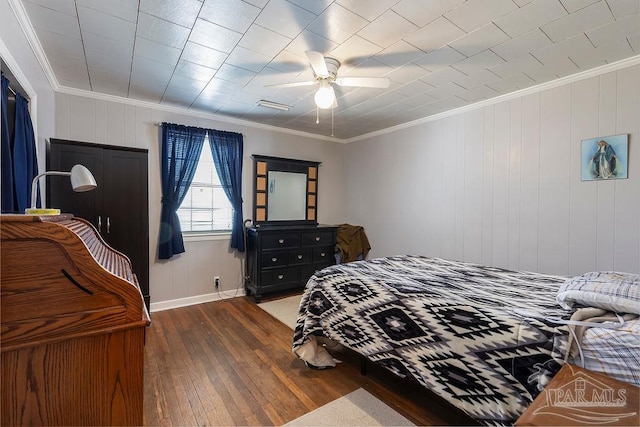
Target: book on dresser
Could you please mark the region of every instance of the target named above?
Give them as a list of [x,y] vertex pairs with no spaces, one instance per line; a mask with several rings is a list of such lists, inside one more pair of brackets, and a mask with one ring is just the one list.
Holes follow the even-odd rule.
[[0,421],[3,425],[141,425],[143,421],[143,357],[145,328],[150,322],[138,282],[127,257],[105,244],[96,229],[86,221],[68,214],[40,216],[2,214],[0,218],[1,305],[0,320],[1,374]]
[[316,271],[336,263],[334,253],[337,227],[328,225],[298,226],[292,225],[254,227],[247,229],[247,277],[245,281],[245,293],[252,296],[259,303],[263,295],[268,293],[299,288],[303,289],[307,281]]

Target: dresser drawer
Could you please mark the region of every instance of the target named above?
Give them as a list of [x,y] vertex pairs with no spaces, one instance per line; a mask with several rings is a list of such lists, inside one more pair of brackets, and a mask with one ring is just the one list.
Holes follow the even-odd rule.
[[278,233],[276,234],[267,234],[262,237],[262,248],[266,249],[291,248],[300,246],[300,233]]
[[301,266],[300,275],[301,280],[306,284],[309,278],[318,271],[323,270],[321,269],[325,268],[335,264],[331,262],[325,263],[318,263],[309,265]]
[[312,262],[312,252],[311,248],[300,248],[296,249],[289,250],[289,265],[303,264],[307,264]]
[[325,247],[313,248],[313,253],[312,258],[314,263],[318,263],[329,262],[334,263],[334,248],[329,246]]
[[280,284],[291,283],[300,281],[300,267],[295,267],[293,268],[282,268],[265,271],[261,272],[261,283],[263,286],[267,286]]
[[302,232],[302,246],[318,246],[333,245],[334,241],[333,236],[334,236],[334,232],[330,230],[325,230],[321,231],[317,230],[312,232]]
[[289,259],[289,251],[271,251],[269,252],[263,252],[261,257],[262,263],[262,268],[279,267],[287,266]]

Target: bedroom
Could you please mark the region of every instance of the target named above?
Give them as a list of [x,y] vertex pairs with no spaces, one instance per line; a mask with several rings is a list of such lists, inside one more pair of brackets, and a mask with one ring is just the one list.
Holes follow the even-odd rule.
[[[639,129],[639,76],[637,32],[632,33],[628,62],[546,86],[539,90],[496,103],[488,103],[435,120],[341,144],[326,136],[303,135],[226,120],[221,117],[97,96],[83,91],[54,90],[32,49],[11,2],[2,1],[2,57],[11,66],[9,55],[37,97],[36,114],[38,149],[43,154],[46,139],[52,137],[149,149],[150,165],[159,163],[157,123],[165,121],[244,133],[245,139],[244,194],[251,194],[251,153],[320,161],[319,222],[329,224],[346,222],[364,225],[373,247],[370,257],[412,252],[503,267],[570,276],[596,270],[640,271],[640,180],[631,172],[629,179],[610,182],[581,182],[579,178],[579,142],[583,139],[624,133],[630,135],[629,172],[640,168],[640,154],[633,148]],[[234,295],[241,273],[242,258],[228,251],[228,240],[187,240],[185,253],[165,263],[150,258],[151,311],[219,299],[212,285],[212,277],[221,276],[220,292],[224,297]],[[150,167],[149,186],[150,226],[150,253],[155,254],[159,221],[159,170]],[[252,217],[252,205],[244,201],[244,218]],[[637,2],[608,2],[634,8],[637,19]],[[335,124],[343,120],[341,114],[335,114]],[[41,170],[46,160],[39,156]]]

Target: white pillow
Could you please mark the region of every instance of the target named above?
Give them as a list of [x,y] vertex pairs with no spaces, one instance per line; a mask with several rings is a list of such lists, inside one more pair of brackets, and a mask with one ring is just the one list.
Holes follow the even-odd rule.
[[621,313],[634,313],[640,315],[640,275],[635,274],[605,271],[606,272],[591,272],[569,279],[561,285],[557,294],[557,302],[564,308],[570,309],[576,304],[589,307],[595,307]]

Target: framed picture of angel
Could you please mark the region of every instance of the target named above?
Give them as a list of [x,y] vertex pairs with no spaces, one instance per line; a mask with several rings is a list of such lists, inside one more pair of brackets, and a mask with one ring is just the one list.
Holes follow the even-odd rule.
[[600,137],[582,140],[581,153],[581,181],[624,179],[628,178],[628,134],[622,134],[612,136]]

